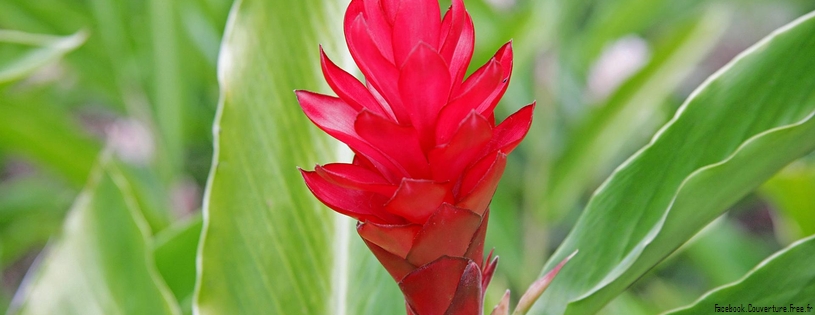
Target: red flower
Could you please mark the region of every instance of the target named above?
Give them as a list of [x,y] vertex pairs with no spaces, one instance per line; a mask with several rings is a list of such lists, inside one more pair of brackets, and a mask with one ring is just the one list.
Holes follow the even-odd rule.
[[442,19],[437,0],[352,0],[345,15],[345,34],[350,52],[367,81],[363,84],[337,66],[321,51],[322,71],[336,97],[296,90],[297,98],[306,115],[321,129],[349,146],[355,153],[353,163],[318,165],[314,171],[301,171],[306,183],[317,198],[336,211],[359,220],[357,230],[367,245],[397,282],[404,293],[409,314],[481,314],[483,295],[497,261],[483,261],[483,248],[489,212],[488,207],[506,163],[506,157],[520,142],[530,127],[534,103],[526,106],[496,126],[493,110],[507,88],[512,68],[512,43],[507,43],[484,65],[464,79],[473,52],[474,36],[472,21],[461,0],[455,0]]

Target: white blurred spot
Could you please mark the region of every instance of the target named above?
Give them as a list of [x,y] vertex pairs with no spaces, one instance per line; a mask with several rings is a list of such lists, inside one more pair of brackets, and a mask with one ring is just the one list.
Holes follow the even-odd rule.
[[233,53],[230,45],[222,44],[221,47],[218,59],[218,67],[217,72],[219,83],[223,89],[227,83],[227,79],[228,75],[233,69]]
[[606,98],[619,87],[622,83],[646,64],[650,58],[650,50],[646,41],[638,36],[632,35],[628,35],[606,46],[601,55],[591,68],[589,73],[588,82],[588,91],[592,101],[598,101]]
[[59,79],[72,79],[69,81],[76,81],[71,78],[66,78],[67,72],[64,65],[59,62],[55,62],[47,65],[34,72],[23,81],[22,84],[36,86],[43,85],[52,82],[58,82],[61,84],[65,84]]
[[516,0],[487,0],[487,2],[497,9],[503,10],[507,10],[510,9],[515,6],[516,2]]
[[126,162],[136,165],[146,165],[151,162],[155,152],[155,143],[150,129],[143,123],[135,119],[129,118],[117,120],[107,127],[107,145],[112,148],[119,158]]

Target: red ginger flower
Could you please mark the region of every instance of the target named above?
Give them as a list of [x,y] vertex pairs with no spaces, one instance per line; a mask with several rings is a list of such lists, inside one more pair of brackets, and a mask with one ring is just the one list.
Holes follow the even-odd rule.
[[507,87],[512,67],[512,43],[507,43],[486,63],[465,80],[464,76],[473,53],[474,33],[472,21],[461,0],[455,0],[442,19],[437,0],[352,0],[345,15],[345,34],[350,52],[366,79],[365,85],[337,66],[321,51],[322,71],[329,85],[338,97],[296,90],[298,100],[306,115],[321,129],[349,146],[356,153],[352,164],[334,163],[316,167],[315,171],[301,171],[306,183],[314,195],[333,210],[359,220],[357,229],[360,236],[398,284],[405,296],[408,314],[424,315],[445,314],[481,314],[484,291],[492,276],[497,260],[484,262],[483,249],[489,211],[488,207],[506,163],[506,157],[520,142],[530,127],[534,103],[526,106],[495,126],[494,109]]

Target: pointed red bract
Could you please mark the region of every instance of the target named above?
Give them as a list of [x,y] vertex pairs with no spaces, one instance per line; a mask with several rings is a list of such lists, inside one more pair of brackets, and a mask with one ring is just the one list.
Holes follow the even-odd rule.
[[363,11],[365,19],[367,20],[370,27],[371,36],[383,56],[390,61],[393,62],[393,43],[391,35],[390,25],[394,22],[388,20],[387,16],[383,9],[383,3],[379,0],[373,1],[363,1]]
[[321,64],[322,70],[327,82],[333,91],[343,100],[358,111],[364,108],[381,116],[386,117],[395,118],[389,109],[383,108],[382,104],[378,102],[366,87],[353,76],[337,66],[327,57],[321,47],[320,51],[321,55]]
[[396,190],[397,186],[389,184],[384,178],[375,172],[357,165],[349,164],[334,163],[321,166],[316,166],[315,171],[319,176],[341,187],[372,192],[385,196],[392,196]]
[[505,166],[506,160],[506,154],[501,152],[497,152],[492,155],[487,155],[465,171],[458,191],[456,196],[460,199],[470,195],[475,189],[480,184],[484,182],[485,178],[492,174],[496,173],[500,177]]
[[483,308],[483,290],[487,287],[482,287],[482,273],[479,266],[471,260],[464,271],[458,284],[458,289],[444,315],[450,315],[479,314]]
[[418,266],[426,264],[443,256],[463,257],[469,248],[471,241],[469,238],[459,237],[462,235],[474,235],[478,229],[482,220],[481,216],[478,215],[469,210],[457,208],[448,204],[443,204],[428,220],[421,230],[416,236],[412,247],[406,258],[411,263]]
[[414,223],[423,224],[433,213],[448,197],[449,191],[443,184],[428,180],[404,179],[392,199],[385,204],[385,210],[390,213],[404,218]]
[[535,107],[535,103],[526,106],[506,119],[493,130],[493,137],[489,147],[487,148],[487,152],[499,151],[508,154],[518,145],[528,132],[532,122],[532,115]]
[[492,133],[492,128],[487,120],[473,111],[461,123],[458,129],[449,142],[436,147],[435,149],[429,152],[428,157],[432,171],[434,180],[441,181],[447,181],[454,180],[461,176],[463,171],[467,166],[471,165],[491,139]]
[[371,222],[367,222],[358,224],[357,230],[361,237],[389,252],[402,258],[406,258],[413,245],[416,236],[423,227],[415,224],[401,225],[384,225]]
[[[400,166],[407,171],[409,175],[415,178],[422,178],[427,176],[430,171],[428,163],[423,153],[420,143],[419,136],[416,130],[412,128],[399,125],[382,117],[374,115],[364,109],[358,116],[354,125],[356,130],[361,137]],[[398,138],[400,141],[393,141]]]
[[376,208],[381,208],[380,204],[385,200],[382,196],[371,192],[344,188],[333,184],[325,179],[315,172],[304,171],[300,170],[308,187],[319,200],[334,210],[362,221],[380,222],[378,223],[390,222],[398,218],[391,214],[381,211]]
[[482,283],[482,287],[485,288],[488,286],[493,276],[495,270],[497,266],[499,260],[497,256],[493,257],[493,251],[491,251],[485,261],[489,262],[483,267],[482,274],[483,274]]
[[498,49],[493,57],[466,79],[465,74],[472,58],[475,37],[472,19],[465,9],[463,0],[453,0],[449,9],[442,16],[437,0],[351,0],[344,18],[344,32],[351,55],[365,78],[362,82],[338,66],[320,49],[321,70],[336,97],[302,91],[295,92],[306,116],[321,129],[349,146],[355,154],[352,164],[332,163],[302,173],[308,187],[318,199],[334,210],[359,220],[357,231],[371,251],[399,285],[406,298],[406,309],[409,315],[459,315],[482,314],[483,295],[497,266],[497,258],[483,257],[490,202],[505,168],[508,155],[529,132],[534,104],[525,107],[496,125],[494,109],[507,89],[512,70],[513,58],[511,41]]
[[450,65],[450,74],[454,83],[461,83],[472,57],[475,35],[472,20],[465,10],[463,0],[453,0],[451,8],[445,15],[442,22],[440,40],[440,46],[439,51],[447,64]]
[[[346,26],[346,36],[351,54],[370,84],[375,88],[388,104],[399,122],[407,122],[407,112],[403,106],[399,96],[397,83],[399,74],[398,68],[382,55],[371,38],[367,25],[361,13],[352,20],[352,22]],[[358,2],[362,0],[351,2]]]
[[[484,258],[483,255],[484,245],[487,228],[489,219],[489,209],[487,209],[483,215],[480,225],[478,229],[475,233],[470,240],[469,247],[467,251],[464,255],[464,257],[474,261],[477,265],[481,266]],[[486,284],[483,288],[486,289]]]
[[402,67],[403,63],[407,60],[410,53],[423,42],[424,43],[434,45],[433,50],[438,42],[441,17],[437,0],[405,0],[400,2],[399,8],[396,14],[393,26],[393,42],[394,60],[396,67]]
[[395,281],[399,282],[408,274],[416,270],[417,266],[412,265],[401,257],[390,252],[363,238],[363,239],[367,246],[394,279]]
[[424,315],[444,315],[448,309],[452,302],[465,271],[472,261],[466,260],[468,259],[444,256],[415,270],[407,275],[398,283],[404,294],[408,303],[417,314]]
[[477,213],[482,214],[486,209],[497,187],[498,182],[506,164],[506,157],[499,152],[498,157],[493,165],[475,185],[474,187],[456,206],[469,209],[484,209]]
[[493,59],[487,65],[487,67],[471,88],[458,95],[448,104],[442,109],[439,115],[439,122],[436,127],[436,136],[437,142],[442,143],[448,142],[458,128],[460,123],[482,103],[486,101],[497,87],[501,85],[501,80],[500,65]]
[[439,111],[445,104],[448,98],[451,83],[448,68],[441,56],[426,43],[422,42],[418,44],[410,54],[402,67],[398,83],[400,92],[406,108],[410,109],[408,115],[411,123],[419,133],[422,146],[426,151],[434,146],[434,139],[433,134]]

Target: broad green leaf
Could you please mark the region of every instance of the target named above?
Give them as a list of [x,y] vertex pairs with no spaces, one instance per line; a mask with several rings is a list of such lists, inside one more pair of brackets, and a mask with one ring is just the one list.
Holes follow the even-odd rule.
[[[643,276],[631,287],[606,305],[605,310],[620,300],[624,300],[623,295],[635,293],[638,301],[650,309],[649,314],[656,314],[692,303],[710,288],[726,284],[739,279],[761,261],[778,249],[771,246],[771,242],[747,231],[727,213],[714,220],[668,257]],[[751,199],[745,198],[739,203],[745,203]],[[607,312],[607,314],[628,313],[622,312]],[[737,204],[733,209],[739,209]]]
[[221,87],[221,100],[215,124],[216,152],[206,192],[204,208],[204,229],[198,257],[198,277],[194,307],[197,314],[387,314],[401,310],[404,306],[395,283],[375,261],[356,234],[353,221],[334,213],[319,203],[306,188],[296,167],[312,168],[315,163],[333,162],[339,160],[339,143],[331,140],[308,121],[291,92],[295,89],[326,90],[320,71],[318,44],[322,44],[330,56],[344,66],[351,59],[340,51],[343,8],[347,2],[338,0],[274,1],[245,0],[234,3],[219,57],[219,79]]
[[170,189],[162,183],[157,173],[152,169],[145,166],[127,165],[123,165],[121,169],[122,174],[131,184],[131,188],[136,202],[148,224],[150,229],[148,232],[152,235],[157,233],[169,226],[174,217],[171,210]]
[[811,313],[815,306],[812,299],[815,294],[815,268],[812,268],[812,258],[815,251],[815,236],[811,236],[795,243],[764,260],[740,280],[716,289],[706,294],[694,303],[686,307],[672,311],[665,314],[694,314],[713,313],[717,307],[744,307],[744,312],[751,312],[751,307],[762,308],[762,312],[767,312],[766,307],[786,308],[772,313],[789,312]]
[[599,178],[600,172],[607,172],[615,158],[631,140],[654,115],[664,101],[691,71],[694,65],[703,58],[727,25],[728,17],[722,10],[713,8],[691,21],[679,26],[676,31],[658,42],[652,59],[643,69],[624,84],[581,125],[577,127],[574,138],[568,145],[565,152],[554,162],[549,192],[543,195],[538,204],[546,201],[550,206],[545,207],[552,217],[559,217],[571,208],[588,186]]
[[201,215],[192,218],[174,225],[155,236],[154,256],[158,270],[175,297],[180,303],[185,314],[192,312],[192,300],[195,283],[196,264],[195,259],[203,221]]
[[22,55],[12,60],[0,60],[0,83],[4,83],[25,77],[43,66],[47,65],[57,60],[64,55],[82,45],[87,37],[87,33],[83,31],[78,32],[72,35],[62,37],[49,35],[33,34],[10,30],[4,30],[0,29],[0,45],[14,44],[31,46],[34,48],[23,51]]
[[710,78],[689,97],[670,122],[655,135],[651,142],[619,167],[595,193],[575,227],[546,265],[544,272],[577,248],[581,251],[561,272],[533,309],[533,314],[585,314],[595,312],[738,200],[785,165],[815,149],[815,59],[809,57],[815,54],[815,12],[799,19],[775,32],[745,52]]
[[76,200],[65,222],[61,235],[54,239],[29,273],[18,293],[19,300],[11,306],[10,314],[75,314],[79,315],[136,314],[180,314],[177,304],[157,273],[151,253],[152,248],[148,236],[146,223],[135,203],[128,183],[113,164],[105,162],[91,175],[88,185]]

